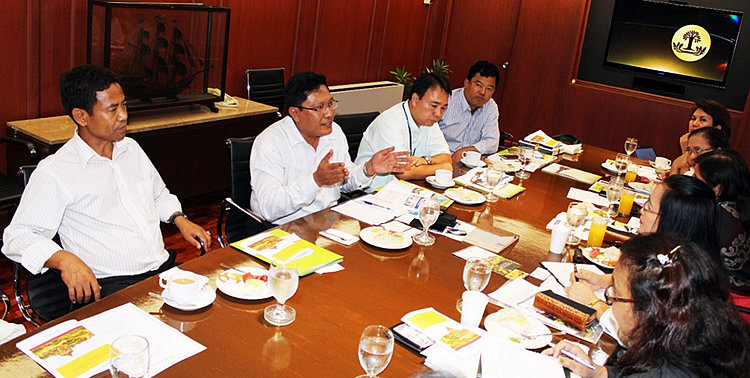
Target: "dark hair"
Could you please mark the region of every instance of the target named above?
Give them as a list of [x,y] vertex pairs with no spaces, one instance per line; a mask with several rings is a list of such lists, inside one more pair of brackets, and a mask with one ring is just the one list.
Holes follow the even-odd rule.
[[700,135],[701,136],[708,141],[709,145],[714,149],[727,149],[731,148],[729,140],[723,131],[712,127],[704,127],[694,130],[689,134],[688,138]]
[[75,121],[72,114],[72,110],[76,108],[82,109],[91,114],[97,101],[96,93],[107,89],[114,83],[119,83],[119,77],[113,72],[107,68],[93,65],[84,65],[73,68],[69,71],[62,73],[59,80],[59,89],[63,107],[69,116]]
[[317,90],[322,86],[328,87],[326,79],[324,75],[309,71],[307,72],[300,72],[293,75],[287,83],[284,89],[284,97],[286,108],[300,106],[307,98],[309,94]]
[[636,236],[624,243],[618,269],[626,269],[629,273],[629,285],[631,298],[635,301],[632,306],[635,322],[632,334],[628,335],[631,345],[618,362],[625,374],[661,368],[665,364],[700,377],[718,376],[737,377],[746,375],[750,368],[750,328],[730,302],[728,280],[721,267],[696,244],[684,238],[674,235],[657,233],[644,236]]
[[496,83],[499,82],[500,78],[499,70],[497,66],[487,61],[479,61],[472,65],[469,71],[466,79],[470,81],[478,72],[482,77],[495,77]]
[[702,178],[710,187],[714,188],[721,184],[722,190],[718,198],[722,202],[730,201],[736,203],[735,209],[739,211],[741,220],[745,229],[750,229],[750,171],[744,159],[738,152],[728,149],[722,149],[708,152],[695,158],[696,168]]
[[451,91],[448,81],[441,75],[432,71],[431,73],[423,73],[416,79],[411,88],[409,98],[410,98],[416,93],[421,100],[428,89],[436,87],[443,90],[446,94],[450,95]]
[[701,109],[712,117],[714,127],[721,126],[721,130],[729,140],[731,136],[731,119],[727,108],[722,104],[714,100],[702,99],[697,99],[694,104],[694,107],[691,113],[691,116],[697,109]]
[[670,175],[663,183],[664,192],[659,205],[659,222],[656,232],[663,233],[671,233],[680,235],[696,243],[709,253],[718,255],[720,243],[718,226],[721,214],[721,210],[715,200],[715,195],[712,189],[705,183],[694,177],[682,175]]

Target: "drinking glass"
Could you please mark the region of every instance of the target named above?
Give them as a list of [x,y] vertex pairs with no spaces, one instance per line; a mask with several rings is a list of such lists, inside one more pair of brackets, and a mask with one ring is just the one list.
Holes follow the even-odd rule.
[[486,179],[486,183],[489,190],[486,194],[486,201],[492,203],[497,202],[499,198],[494,192],[497,186],[502,180],[504,176],[504,164],[500,163],[494,163],[489,166],[486,170],[485,175]]
[[148,377],[148,373],[150,362],[150,353],[148,340],[142,336],[136,335],[125,335],[116,339],[111,343],[110,356],[110,372],[113,378],[135,378]]
[[629,161],[629,156],[626,154],[618,153],[616,157],[615,164],[615,168],[618,174],[618,175],[622,176],[626,173]]
[[393,352],[394,338],[392,331],[386,327],[381,325],[370,325],[365,328],[360,339],[359,346],[359,359],[361,367],[365,370],[366,375],[362,375],[356,378],[375,377],[385,369],[391,360]]
[[292,261],[283,261],[273,260],[270,265],[268,277],[268,284],[271,293],[278,302],[278,304],[268,306],[264,310],[264,318],[270,324],[277,326],[283,326],[293,323],[296,317],[296,311],[291,307],[285,305],[285,302],[294,295],[297,290],[299,281],[298,267],[296,262]]
[[627,155],[630,156],[634,153],[637,148],[638,144],[638,140],[635,138],[631,137],[627,138],[624,145]]
[[420,204],[419,211],[419,219],[423,227],[423,232],[413,236],[414,242],[420,245],[428,246],[434,244],[435,241],[435,237],[429,234],[428,230],[431,225],[435,223],[439,215],[440,210],[439,203],[431,199],[426,199]]
[[613,177],[608,184],[606,192],[609,205],[607,212],[610,217],[615,217],[618,213],[617,209],[614,205],[620,200],[622,193],[624,189],[622,181],[617,178]]
[[521,179],[528,179],[531,175],[526,171],[526,167],[530,164],[534,157],[534,149],[530,147],[519,147],[518,154],[518,159],[522,167],[520,171],[516,172],[516,177],[519,177]]
[[[463,280],[465,289],[469,291],[481,291],[485,289],[489,282],[492,271],[492,266],[488,260],[474,257],[467,259],[463,271]],[[462,310],[462,305],[463,299],[458,299],[456,306],[460,313]]]
[[587,213],[587,209],[585,204],[577,202],[570,202],[566,215],[567,217],[567,222],[570,228],[570,233],[568,238],[565,244],[572,245],[576,245],[580,243],[580,239],[574,235],[576,229],[582,225],[585,219]]

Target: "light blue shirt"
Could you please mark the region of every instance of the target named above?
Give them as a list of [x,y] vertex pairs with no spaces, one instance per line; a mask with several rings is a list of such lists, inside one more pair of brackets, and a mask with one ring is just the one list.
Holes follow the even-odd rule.
[[464,87],[453,90],[449,101],[448,108],[439,122],[440,127],[452,153],[461,148],[473,146],[482,154],[489,154],[497,152],[499,144],[499,129],[498,122],[499,112],[496,102],[492,99],[476,110],[473,114],[464,94]]
[[[426,156],[432,157],[441,154],[449,154],[449,148],[437,123],[430,126],[417,126],[411,115],[407,102],[401,102],[386,110],[373,121],[364,133],[355,162],[357,164],[365,164],[376,152],[395,145],[395,151],[409,151],[410,155],[419,157]],[[393,173],[387,174],[377,174],[370,187],[374,189],[380,188],[396,178]]]

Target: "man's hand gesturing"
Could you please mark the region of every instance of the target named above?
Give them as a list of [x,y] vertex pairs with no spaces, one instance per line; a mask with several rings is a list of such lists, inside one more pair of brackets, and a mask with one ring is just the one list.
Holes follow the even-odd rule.
[[317,170],[313,173],[313,177],[318,186],[330,186],[347,180],[349,176],[349,171],[345,167],[343,162],[334,163],[330,163],[330,160],[333,154],[332,148],[321,161]]

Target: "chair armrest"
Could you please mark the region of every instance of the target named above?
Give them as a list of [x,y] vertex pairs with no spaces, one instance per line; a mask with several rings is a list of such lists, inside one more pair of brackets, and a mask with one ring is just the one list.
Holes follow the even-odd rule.
[[4,137],[0,137],[0,143],[5,142],[7,143],[19,145],[27,148],[29,152],[30,156],[30,165],[36,165],[39,161],[38,155],[34,144],[28,141],[21,140],[16,138],[6,136]]

